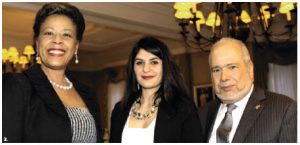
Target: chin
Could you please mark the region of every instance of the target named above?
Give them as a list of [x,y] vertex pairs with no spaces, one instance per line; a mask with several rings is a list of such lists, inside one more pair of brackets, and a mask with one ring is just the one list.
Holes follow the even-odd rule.
[[144,89],[152,89],[156,87],[153,86],[143,86]]
[[66,69],[66,65],[58,64],[47,64],[49,65],[44,65],[47,67],[54,70],[59,70]]
[[158,88],[160,86],[156,85],[144,85],[143,88],[146,89],[151,89]]
[[228,102],[233,102],[234,103],[237,101],[235,100],[240,100],[242,94],[241,93],[237,93],[235,94],[228,94],[224,95],[220,94],[215,94],[219,97],[217,98],[220,98],[220,100]]

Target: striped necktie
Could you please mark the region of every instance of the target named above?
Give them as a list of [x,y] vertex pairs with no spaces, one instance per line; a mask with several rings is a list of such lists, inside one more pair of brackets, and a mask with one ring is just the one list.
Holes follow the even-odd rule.
[[233,122],[232,117],[232,112],[237,106],[234,104],[228,104],[227,107],[227,111],[224,118],[223,119],[220,125],[217,130],[217,142],[220,143],[228,143],[229,141],[229,134],[231,130]]

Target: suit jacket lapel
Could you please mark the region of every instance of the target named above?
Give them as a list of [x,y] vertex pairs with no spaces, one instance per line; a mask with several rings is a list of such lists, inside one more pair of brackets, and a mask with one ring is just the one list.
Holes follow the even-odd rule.
[[206,141],[208,142],[210,138],[215,122],[217,116],[218,110],[220,106],[221,102],[218,98],[216,101],[214,101],[210,104],[209,105],[206,121],[206,127],[205,131],[206,137]]
[[29,79],[32,85],[34,90],[33,92],[36,92],[37,94],[44,102],[46,104],[52,109],[59,114],[63,116],[68,117],[68,116],[63,104],[56,93],[45,74],[44,73],[41,69],[40,65],[36,64],[24,72],[24,73]]
[[238,126],[233,139],[232,142],[243,142],[249,132],[254,124],[257,118],[261,112],[263,108],[264,104],[263,100],[266,98],[262,89],[255,88],[249,99],[244,111],[244,112]]
[[[118,110],[121,111],[117,114],[115,114],[117,119],[114,120],[119,122],[115,123],[117,122],[113,123],[115,124],[115,134],[114,136],[119,140],[115,140],[115,142],[122,142],[122,136],[123,132],[127,119],[129,115],[129,110],[130,112],[131,106],[133,104],[127,105],[126,106],[126,107],[122,109]],[[122,106],[117,106],[120,107]]]
[[172,118],[171,117],[169,113],[167,111],[165,104],[166,103],[162,101],[160,104],[159,108],[158,109],[157,115],[156,122],[154,130],[154,143],[161,142],[164,138],[167,135],[165,134],[166,132],[165,128],[166,129],[165,125],[167,125],[170,121],[168,120]]

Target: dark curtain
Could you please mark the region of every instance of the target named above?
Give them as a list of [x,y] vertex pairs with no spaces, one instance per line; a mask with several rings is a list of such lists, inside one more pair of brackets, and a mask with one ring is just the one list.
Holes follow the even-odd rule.
[[260,87],[264,89],[268,89],[267,83],[268,71],[268,63],[272,63],[280,65],[289,65],[295,63],[297,63],[297,42],[284,42],[280,43],[269,43],[268,45],[259,43],[255,43],[252,48],[253,52],[254,71],[255,79],[255,85]]
[[180,70],[182,74],[186,84],[189,90],[189,95],[192,96],[193,86],[192,75],[191,58],[191,54],[187,53],[183,53],[185,54],[176,55],[173,57],[175,62],[179,67]]
[[267,84],[268,66],[266,56],[266,51],[257,45],[254,45],[253,50],[252,48],[253,52],[254,74],[254,85],[261,88],[266,89],[267,89]]

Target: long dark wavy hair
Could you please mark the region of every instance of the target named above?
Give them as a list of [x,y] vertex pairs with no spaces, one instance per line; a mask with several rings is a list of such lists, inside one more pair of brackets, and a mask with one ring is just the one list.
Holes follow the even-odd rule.
[[141,49],[151,53],[158,57],[162,60],[163,69],[163,73],[160,87],[155,94],[155,100],[161,97],[161,103],[165,103],[168,110],[172,111],[176,111],[179,103],[185,100],[191,96],[188,93],[187,88],[184,82],[185,82],[181,73],[178,66],[174,62],[166,45],[161,41],[151,36],[147,36],[142,38],[134,45],[132,50],[128,59],[127,69],[126,88],[124,97],[122,100],[122,107],[131,106],[136,99],[141,96],[142,89],[138,89],[137,84],[138,84],[134,70],[134,64],[136,56]]

